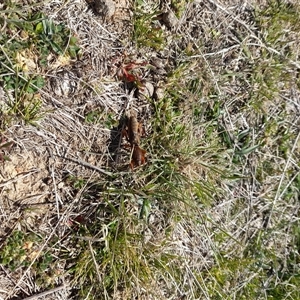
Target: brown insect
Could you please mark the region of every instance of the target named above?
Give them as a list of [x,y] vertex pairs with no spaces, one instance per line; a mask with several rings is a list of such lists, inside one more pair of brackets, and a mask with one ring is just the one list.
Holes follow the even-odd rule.
[[131,110],[130,114],[127,118],[126,126],[124,130],[122,131],[122,135],[125,136],[130,145],[131,150],[132,154],[132,159],[130,163],[130,166],[132,170],[136,167],[140,166],[146,162],[146,158],[145,157],[146,151],[142,149],[139,147],[141,135],[142,136],[145,134],[142,124],[138,122],[137,117],[137,115],[135,111]]
[[123,131],[123,136],[125,136],[132,147],[135,145],[139,145],[140,143],[140,137],[144,134],[144,130],[143,129],[142,124],[137,121],[137,116],[135,111],[131,110],[130,115],[131,116],[127,117],[126,127]]
[[144,164],[146,162],[146,158],[145,157],[146,151],[142,149],[137,145],[134,145],[132,151],[132,159],[130,163],[130,166],[132,170],[136,167],[137,167]]

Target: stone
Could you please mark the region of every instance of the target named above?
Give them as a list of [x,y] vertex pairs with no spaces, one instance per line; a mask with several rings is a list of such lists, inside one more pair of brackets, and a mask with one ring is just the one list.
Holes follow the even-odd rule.
[[152,57],[150,61],[151,64],[155,67],[159,69],[164,68],[165,63],[164,60],[163,60],[160,58],[156,57]]
[[161,87],[157,87],[155,90],[154,95],[155,99],[158,100],[162,100],[164,97],[165,93],[165,89]]
[[153,96],[154,92],[154,88],[153,84],[149,82],[145,82],[143,87],[139,89],[139,95],[143,96],[147,98],[151,98]]
[[115,13],[116,7],[114,1],[110,0],[95,0],[94,3],[94,12],[99,15],[103,17],[103,19],[111,19]]
[[166,75],[167,73],[167,71],[165,69],[166,64],[166,60],[160,59],[162,58],[152,57],[150,61],[150,62],[153,67],[153,72],[158,75]]
[[168,11],[164,13],[163,12],[162,19],[166,26],[170,29],[174,28],[178,23],[178,20],[176,16],[173,11],[170,10]]

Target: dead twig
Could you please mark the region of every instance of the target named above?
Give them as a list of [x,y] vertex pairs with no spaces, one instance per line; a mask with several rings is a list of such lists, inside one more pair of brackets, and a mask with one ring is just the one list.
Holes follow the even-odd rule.
[[108,176],[113,176],[113,173],[105,170],[103,169],[90,164],[84,161],[77,159],[69,158],[71,157],[58,156],[58,157],[69,160],[78,164],[82,165],[86,167],[94,170],[100,173],[104,174]]
[[64,284],[64,285],[54,288],[50,290],[46,291],[40,293],[23,299],[24,300],[36,300],[40,298],[40,297],[44,297],[45,296],[56,292],[62,290],[68,286]]
[[22,172],[16,175],[15,176],[15,177],[6,181],[4,181],[0,182],[0,187],[3,187],[10,184],[15,182],[28,176],[34,173],[39,172],[39,169],[34,169],[24,172]]

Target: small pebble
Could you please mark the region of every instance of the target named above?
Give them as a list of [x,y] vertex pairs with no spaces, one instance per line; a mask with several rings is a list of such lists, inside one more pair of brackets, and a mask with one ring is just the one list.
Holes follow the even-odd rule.
[[99,15],[103,17],[105,19],[111,19],[115,13],[116,8],[115,5],[114,1],[110,0],[95,0],[94,3],[94,12]]
[[153,84],[149,82],[145,82],[143,87],[139,90],[139,94],[142,96],[146,97],[147,98],[151,98],[153,96],[154,92],[154,88]]
[[150,61],[150,62],[153,67],[153,72],[159,75],[165,75],[167,73],[165,69],[166,62],[167,61],[160,58],[154,57],[152,57]]
[[155,90],[154,96],[156,100],[160,100],[164,98],[165,91],[164,88],[160,87],[157,87]]
[[170,10],[171,11],[169,11],[165,13],[163,13],[162,17],[163,21],[168,28],[171,29],[175,27],[177,25],[178,21],[178,20],[175,14]]
[[165,63],[164,62],[161,58],[156,57],[152,57],[150,61],[150,62],[154,67],[159,68],[164,68]]

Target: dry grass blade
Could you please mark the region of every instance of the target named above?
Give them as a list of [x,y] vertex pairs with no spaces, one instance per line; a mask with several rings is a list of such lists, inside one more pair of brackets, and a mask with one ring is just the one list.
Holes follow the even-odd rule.
[[57,292],[67,288],[66,284],[61,286],[57,287],[44,292],[42,292],[38,294],[28,297],[27,297],[22,300],[36,300],[40,298],[48,295],[53,294]]

